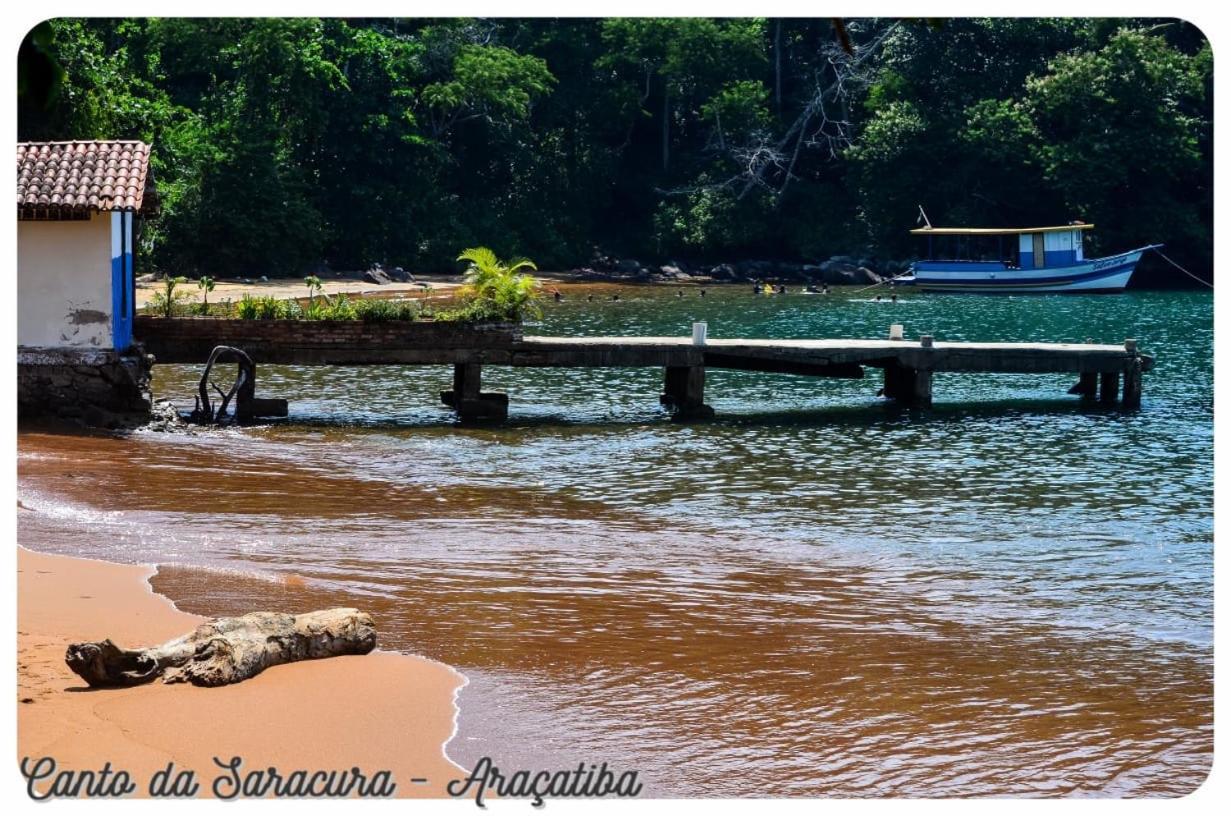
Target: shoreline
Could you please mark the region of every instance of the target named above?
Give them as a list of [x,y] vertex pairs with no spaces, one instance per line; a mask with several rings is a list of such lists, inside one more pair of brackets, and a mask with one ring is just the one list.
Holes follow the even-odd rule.
[[274,767],[285,777],[298,770],[347,772],[355,766],[368,776],[388,770],[397,786],[395,798],[446,798],[445,784],[467,771],[448,757],[447,744],[456,736],[459,717],[458,696],[469,680],[453,668],[428,658],[378,649],[364,656],[343,656],[276,666],[242,683],[211,689],[155,682],[131,688],[90,689],[64,665],[63,652],[69,642],[107,638],[127,647],[156,643],[187,632],[207,618],[180,611],[170,599],[154,590],[149,581],[159,568],[38,552],[18,543],[17,758],[52,756],[59,770],[100,770],[108,761],[114,771],[127,770],[138,787],[133,796],[146,798],[150,777],[173,761],[177,770],[195,770],[201,798],[211,797],[212,780],[228,774],[213,759],[243,758],[241,774]]

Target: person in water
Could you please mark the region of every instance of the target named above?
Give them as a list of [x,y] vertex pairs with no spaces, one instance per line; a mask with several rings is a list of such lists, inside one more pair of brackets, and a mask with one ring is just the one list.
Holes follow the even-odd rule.
[[707,293],[705,289],[703,287],[700,291],[700,295],[701,297],[705,297]]
[[681,289],[677,289],[677,298],[682,298],[683,296],[683,290]]
[[593,292],[587,295],[587,301],[589,302],[593,302],[594,298]]
[[553,295],[555,302],[560,302],[563,300],[563,296],[561,292],[557,289],[558,290],[554,290]]
[[891,302],[896,303],[898,300],[896,293],[891,295]]

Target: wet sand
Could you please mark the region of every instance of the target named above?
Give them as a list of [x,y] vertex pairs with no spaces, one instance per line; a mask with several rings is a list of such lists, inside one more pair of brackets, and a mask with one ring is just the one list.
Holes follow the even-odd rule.
[[91,690],[67,668],[62,657],[68,642],[109,638],[124,647],[160,642],[190,630],[204,619],[180,611],[148,586],[154,569],[36,553],[19,547],[18,552],[18,758],[52,756],[60,769],[100,769],[105,762],[131,773],[141,797],[152,774],[174,761],[176,768],[196,770],[202,796],[209,796],[212,780],[224,773],[212,760],[241,756],[246,770],[276,767],[280,772],[360,769],[369,778],[380,770],[392,771],[398,797],[444,797],[447,781],[463,774],[442,750],[453,734],[456,712],[454,698],[465,679],[445,665],[421,658],[380,651],[276,667],[240,684],[214,689],[156,683],[129,689]]

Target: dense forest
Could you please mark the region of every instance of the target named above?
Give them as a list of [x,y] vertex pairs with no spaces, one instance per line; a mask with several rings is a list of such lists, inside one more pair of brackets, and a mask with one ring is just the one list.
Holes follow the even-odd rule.
[[34,29],[23,43],[19,63],[19,139],[138,138],[151,143],[161,211],[145,227],[142,249],[155,268],[180,274],[293,275],[312,268],[359,269],[376,262],[423,270],[455,270],[458,249],[482,243],[505,255],[529,255],[544,268],[583,266],[597,250],[642,258],[708,261],[753,258],[813,260],[840,253],[883,259],[909,257],[920,204],[935,225],[1031,226],[1079,219],[1095,223],[1092,251],[1117,251],[1150,242],[1167,242],[1170,256],[1207,277],[1212,268],[1212,51],[1199,29],[1179,20],[1033,19],[861,20],[797,19],[56,19]]

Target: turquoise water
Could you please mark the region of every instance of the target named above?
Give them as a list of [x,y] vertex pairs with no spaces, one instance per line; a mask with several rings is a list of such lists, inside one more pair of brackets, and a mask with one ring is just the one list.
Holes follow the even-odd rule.
[[[892,322],[939,340],[1137,342],[1155,360],[1139,412],[1084,406],[1067,392],[1072,375],[936,375],[932,410],[901,411],[877,398],[878,376],[853,381],[710,371],[705,395],[718,414],[712,422],[676,425],[659,407],[660,370],[484,370],[484,389],[509,392],[511,420],[502,427],[458,427],[434,398],[451,376],[441,368],[259,368],[257,394],[290,399],[288,423],[196,437],[143,434],[84,461],[76,494],[23,475],[23,490],[52,513],[29,529],[48,549],[80,550],[79,525],[89,524],[104,557],[163,563],[157,587],[193,611],[224,613],[277,603],[295,608],[342,602],[375,609],[383,645],[423,653],[456,666],[470,678],[451,755],[466,763],[488,752],[511,767],[571,767],[581,759],[641,768],[657,795],[1180,794],[1203,780],[1212,752],[1213,299],[1205,292],[1133,292],[1116,296],[987,297],[909,294],[876,303],[875,292],[757,297],[747,287],[718,287],[702,298],[697,289],[631,288],[549,304],[532,334],[688,334],[692,321],[706,320],[711,337],[883,337]],[[135,509],[105,514],[89,507],[90,478],[120,467]],[[155,391],[190,405],[197,371],[160,366]],[[180,482],[212,485],[207,497],[164,486]]]

